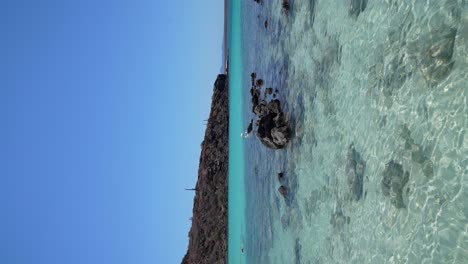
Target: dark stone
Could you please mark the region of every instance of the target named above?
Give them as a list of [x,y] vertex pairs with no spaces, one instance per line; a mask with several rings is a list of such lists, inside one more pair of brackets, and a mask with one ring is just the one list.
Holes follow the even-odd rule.
[[262,100],[253,108],[253,113],[260,117],[266,114],[268,110],[267,106],[266,101]]
[[287,192],[287,187],[286,187],[282,185],[278,188],[279,193],[284,197],[286,197],[288,190]]
[[363,194],[363,181],[364,177],[363,176],[365,168],[365,163],[362,159],[360,154],[356,151],[352,143],[349,147],[347,155],[347,161],[345,170],[346,172],[348,185],[353,199],[357,201],[360,200]]
[[286,122],[281,118],[275,118],[279,115],[273,112],[269,112],[269,113],[261,117],[260,120],[257,132],[257,136],[264,145],[270,148],[275,149],[280,149],[284,147],[289,141],[290,135],[290,129],[288,125],[284,124]]
[[251,75],[251,82],[252,86],[255,86],[256,73],[254,72],[252,72]]
[[282,3],[282,8],[285,13],[288,13],[289,12],[291,7],[289,1],[290,0],[283,0]]
[[263,79],[257,79],[256,81],[256,85],[257,87],[261,87],[264,83]]
[[275,127],[271,130],[271,134],[274,144],[280,148],[284,147],[289,141],[290,133],[289,127],[287,126],[282,126],[280,127]]
[[280,101],[277,99],[273,99],[275,100],[271,100],[268,104],[268,111],[274,113],[279,114],[283,111],[281,111]]
[[250,134],[253,129],[253,119],[251,119],[250,123],[247,129],[247,133]]
[[253,107],[257,106],[259,104],[260,100],[260,92],[258,90],[254,89],[253,88],[252,94],[253,92],[252,97],[252,103]]
[[283,172],[279,172],[278,175],[278,180],[281,181],[282,180],[284,175],[283,176]]
[[268,20],[265,20],[264,23],[265,30],[266,29],[268,28]]
[[[289,142],[290,138],[291,130],[283,112],[281,108],[281,102],[277,99],[267,100],[267,94],[273,94],[273,88],[265,88],[265,99],[260,99],[261,87],[264,84],[262,79],[256,79],[255,83],[256,87],[253,86],[250,91],[252,98],[252,112],[259,118],[256,120],[257,128],[257,132],[256,134],[260,141],[266,146],[273,149],[281,149]],[[257,75],[253,73],[251,73],[252,83]],[[252,126],[253,121],[252,119],[251,124]]]
[[404,171],[401,164],[397,163],[393,160],[386,164],[383,174],[383,178],[381,184],[382,191],[385,196],[389,196],[391,199],[391,203],[397,208],[404,208],[405,206],[403,202],[403,196],[402,198],[403,191],[405,186],[409,180],[409,173]]

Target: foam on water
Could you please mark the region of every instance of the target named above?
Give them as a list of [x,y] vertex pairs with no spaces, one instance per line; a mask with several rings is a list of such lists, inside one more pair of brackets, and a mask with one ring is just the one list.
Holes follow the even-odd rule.
[[[329,1],[295,0],[288,16],[281,12],[280,1],[264,2],[262,6],[248,0],[243,7],[244,64],[243,81],[246,91],[250,86],[250,72],[255,71],[269,86],[279,89],[279,96],[293,123],[294,137],[287,149],[278,151],[265,149],[254,136],[247,139],[246,168],[248,257],[249,263],[468,263],[468,141],[466,136],[468,116],[467,102],[468,90],[468,3],[459,0],[429,1]],[[393,160],[410,176],[401,194],[401,203],[383,193],[382,181],[386,164]],[[364,162],[362,199],[355,200],[347,177],[347,157],[351,143]],[[276,178],[277,170],[284,171],[290,190],[290,200],[286,203],[277,190],[280,184]],[[246,93],[244,119],[251,120],[250,99]],[[266,30],[263,25],[266,18],[269,24]]]

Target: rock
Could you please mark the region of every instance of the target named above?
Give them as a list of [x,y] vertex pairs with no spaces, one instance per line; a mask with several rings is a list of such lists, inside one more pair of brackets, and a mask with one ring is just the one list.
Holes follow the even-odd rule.
[[355,149],[352,143],[349,147],[347,155],[347,161],[345,170],[346,172],[348,185],[353,199],[357,201],[360,200],[363,194],[363,186],[364,180],[363,182],[364,177],[363,176],[365,168],[365,163],[362,159],[360,155]]
[[266,29],[268,28],[268,20],[265,20],[264,23],[265,30]]
[[282,3],[282,8],[285,13],[288,13],[290,9],[290,5],[289,0],[283,0]]
[[358,17],[360,13],[364,11],[367,5],[367,0],[350,0],[349,3],[350,3],[349,10],[349,15],[355,18],[357,18]]
[[[252,86],[250,91],[252,98],[252,111],[259,119],[256,120],[257,128],[257,136],[264,145],[273,149],[281,149],[289,142],[291,130],[283,112],[281,108],[281,103],[278,99],[274,99],[267,101],[267,94],[272,94],[274,89],[270,87],[265,89],[265,99],[260,99],[261,87],[264,84],[262,79],[256,79],[255,86]],[[252,72],[251,77],[253,83],[256,77],[256,74]],[[250,125],[248,129],[253,128]],[[253,119],[250,124],[252,126]]]
[[257,132],[257,136],[264,145],[270,148],[275,149],[280,149],[284,147],[289,141],[290,135],[290,129],[288,125],[284,125],[278,126],[277,123],[284,123],[284,121],[277,119],[278,114],[272,112],[268,112],[268,113],[260,118],[260,120]]
[[422,54],[421,59],[420,57],[421,70],[425,78],[431,85],[435,85],[448,76],[454,64],[452,60],[454,50],[455,38],[458,31],[454,28],[448,29],[442,28],[435,32],[431,32],[430,44]]
[[252,72],[251,75],[251,80],[252,86],[255,86],[256,73],[254,72]]
[[385,196],[389,196],[391,199],[391,203],[397,208],[404,208],[405,206],[403,202],[403,198],[402,196],[405,186],[409,180],[409,172],[404,172],[403,168],[401,164],[397,163],[393,160],[392,160],[386,164],[383,174],[383,178],[381,184],[382,191]]
[[259,104],[260,100],[260,92],[257,90],[255,89],[251,92],[253,93],[252,96],[252,101],[251,99],[253,107],[253,108]]
[[274,144],[281,148],[285,146],[289,141],[290,133],[289,127],[287,126],[282,126],[280,127],[275,127],[271,130],[271,134]]
[[278,175],[278,181],[280,181],[281,182],[283,178],[284,174],[283,176],[283,172],[279,172]]
[[287,187],[286,187],[282,185],[278,188],[279,193],[284,197],[286,197],[287,193]]
[[273,99],[275,100],[271,100],[268,104],[268,111],[276,114],[280,114],[282,112],[281,110],[280,101],[277,99]]
[[250,134],[253,129],[253,119],[251,119],[250,123],[247,129],[247,134]]
[[261,87],[264,83],[263,79],[257,79],[255,83],[257,87]]
[[267,105],[265,100],[261,100],[253,109],[253,113],[260,117],[265,115],[268,111]]

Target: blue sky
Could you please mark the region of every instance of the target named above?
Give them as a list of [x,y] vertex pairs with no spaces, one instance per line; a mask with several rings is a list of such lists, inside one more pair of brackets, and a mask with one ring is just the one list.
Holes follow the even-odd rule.
[[213,84],[221,66],[223,23],[223,0],[156,1],[152,0],[79,1],[49,0],[36,1],[4,0],[0,2],[1,55],[0,72],[0,163],[0,263],[9,264],[59,264],[179,263],[187,250],[193,194],[183,189],[195,186],[201,142],[204,134],[204,120],[208,117]]

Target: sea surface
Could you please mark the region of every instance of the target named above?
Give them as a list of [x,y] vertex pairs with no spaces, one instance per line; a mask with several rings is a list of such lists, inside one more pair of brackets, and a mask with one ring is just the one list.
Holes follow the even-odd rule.
[[[229,263],[273,264],[304,263],[468,263],[468,0],[411,0],[405,1],[385,0],[291,0],[290,12],[283,11],[279,0],[266,0],[260,5],[252,1],[234,1],[230,2],[229,36],[230,115],[229,214]],[[282,150],[269,150],[253,135],[245,139],[240,137],[251,119],[250,76],[251,71],[266,82],[263,87],[278,89],[277,96],[290,121],[293,133],[290,143]],[[283,184],[289,192],[284,198],[277,190]],[[283,172],[285,179],[278,180],[278,172]]]

